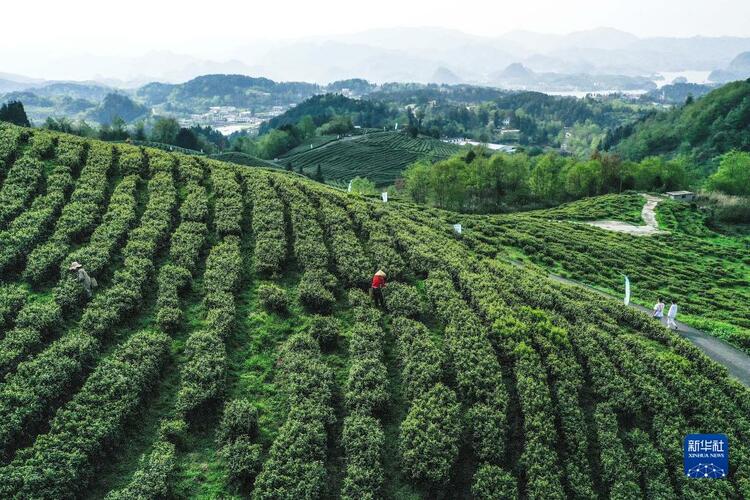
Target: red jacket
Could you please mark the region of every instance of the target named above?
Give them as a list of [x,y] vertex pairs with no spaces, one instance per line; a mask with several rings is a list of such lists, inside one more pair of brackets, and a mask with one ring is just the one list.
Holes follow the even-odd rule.
[[373,277],[372,284],[372,288],[378,289],[384,287],[385,285],[385,278],[377,275]]

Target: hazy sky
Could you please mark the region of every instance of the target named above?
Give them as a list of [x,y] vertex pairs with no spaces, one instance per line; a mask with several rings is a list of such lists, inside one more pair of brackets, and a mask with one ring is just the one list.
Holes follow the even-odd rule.
[[[750,36],[750,0],[529,0],[434,0],[426,1],[392,0],[363,1],[351,0],[250,0],[238,1],[216,0],[129,0],[110,6],[106,0],[13,0],[3,3],[0,12],[5,21],[0,32],[0,71],[49,78],[91,78],[110,74],[125,60],[116,57],[140,56],[150,51],[165,51],[219,61],[240,58],[247,62],[265,53],[264,47],[274,41],[348,34],[379,28],[435,26],[454,29],[481,36],[499,36],[510,31],[521,30],[560,34],[600,27],[616,28],[641,36]],[[153,68],[138,68],[145,73],[156,73]]]
[[111,6],[104,0],[48,0],[24,1],[15,0],[3,3],[2,14],[6,21],[0,34],[1,53],[16,52],[18,44],[61,51],[129,54],[151,49],[214,55],[251,39],[285,39],[305,36],[350,33],[373,28],[404,26],[437,26],[457,29],[480,35],[499,35],[510,30],[528,30],[551,33],[562,33],[604,26],[625,30],[640,36],[750,35],[750,1],[746,0],[567,0],[514,0],[510,1],[446,0],[415,1],[399,0],[358,1],[354,0],[194,1],[130,0]]

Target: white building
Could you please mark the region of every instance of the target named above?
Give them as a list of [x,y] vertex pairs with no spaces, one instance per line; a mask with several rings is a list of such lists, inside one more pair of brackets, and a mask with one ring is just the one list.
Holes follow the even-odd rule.
[[678,201],[692,201],[695,197],[695,193],[688,191],[674,191],[672,192],[666,192],[666,194],[670,199]]

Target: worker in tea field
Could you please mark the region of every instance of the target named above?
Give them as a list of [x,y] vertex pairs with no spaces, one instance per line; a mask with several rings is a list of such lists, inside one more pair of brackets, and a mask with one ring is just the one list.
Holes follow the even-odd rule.
[[386,276],[385,272],[381,269],[376,272],[372,280],[371,290],[371,294],[375,303],[377,307],[385,308],[384,298],[383,297],[382,290],[386,285]]
[[91,298],[93,294],[93,288],[97,286],[97,283],[95,279],[90,277],[86,271],[81,264],[76,261],[70,264],[69,270],[74,273],[75,273],[79,282],[82,282],[83,286],[88,298]]
[[660,297],[654,307],[652,316],[660,321],[662,321],[663,316],[664,314],[665,304],[662,300]]
[[677,325],[675,321],[676,316],[678,308],[677,304],[672,300],[667,315],[667,328],[672,328],[677,330]]

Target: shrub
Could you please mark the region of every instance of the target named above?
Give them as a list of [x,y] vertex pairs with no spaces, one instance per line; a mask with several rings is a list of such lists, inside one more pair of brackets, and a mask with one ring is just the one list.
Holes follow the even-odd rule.
[[223,416],[218,428],[217,435],[217,443],[222,446],[234,441],[241,436],[246,436],[253,439],[257,434],[258,428],[257,420],[258,412],[254,405],[246,399],[235,399],[225,405]]
[[387,380],[387,371],[385,366],[378,356],[373,353],[369,353],[357,357],[352,362],[348,373],[345,396],[347,406],[351,412],[357,412],[363,414],[370,414],[382,411],[388,401]]
[[24,288],[14,285],[0,285],[0,329],[5,330],[11,322],[13,317],[24,304],[27,298],[28,294]]
[[381,498],[381,491],[384,480],[384,475],[382,466],[383,452],[385,441],[384,433],[378,420],[370,416],[355,415],[345,418],[342,437],[342,441],[346,454],[346,474],[344,480],[341,498],[352,500]]
[[358,308],[362,307],[367,308],[371,307],[373,305],[372,301],[369,297],[368,294],[359,289],[352,289],[348,291],[347,297],[349,305],[353,308]]
[[286,421],[281,427],[255,484],[252,498],[259,500],[285,498],[321,498],[326,479],[325,458],[327,443],[326,423],[332,422],[334,418],[331,400],[332,374],[329,367],[322,361],[318,344],[309,334],[295,334],[286,341],[281,349],[279,360],[280,371],[277,380],[287,397],[290,409]]
[[501,468],[494,465],[485,464],[480,466],[474,476],[471,488],[472,494],[477,500],[512,500],[518,497],[516,482],[514,478],[507,472]]
[[269,312],[283,313],[287,311],[288,305],[288,299],[284,289],[274,284],[261,284],[258,288],[257,292],[259,301],[262,307]]
[[439,383],[428,392],[416,400],[401,424],[400,433],[400,450],[404,469],[412,478],[440,484],[447,482],[452,467],[458,455],[458,444],[461,430],[460,419],[460,406],[453,391]]
[[223,446],[219,451],[220,457],[224,460],[227,470],[229,481],[252,482],[257,475],[260,471],[262,464],[262,446],[259,444],[253,444],[250,438],[246,436],[240,436],[234,441]]
[[390,282],[386,288],[384,293],[387,310],[391,315],[413,318],[419,317],[424,312],[424,307],[421,297],[415,287],[399,282]]
[[175,468],[176,463],[175,456],[175,446],[171,443],[161,441],[156,443],[152,452],[148,455],[141,458],[141,462],[130,483],[123,489],[111,492],[106,496],[104,500],[128,500],[136,498],[142,499],[153,498],[167,498],[169,491],[169,480]]
[[21,212],[30,200],[37,192],[39,185],[42,181],[44,165],[41,161],[28,154],[20,158],[10,169],[0,189],[0,227],[4,227],[12,219]]
[[257,272],[266,275],[273,275],[281,271],[286,255],[287,246],[283,204],[276,194],[265,177],[253,177],[247,181],[252,194],[253,205],[252,220],[252,225],[255,237],[254,265]]
[[237,182],[236,174],[235,170],[218,165],[214,165],[211,169],[211,180],[215,197],[214,222],[217,233],[221,236],[232,234],[240,234],[243,208],[242,193],[239,182]]
[[320,313],[330,313],[335,303],[335,297],[331,290],[336,286],[336,280],[331,274],[325,271],[306,271],[303,275],[298,288],[298,297],[300,304],[309,311]]
[[404,318],[396,318],[393,323],[392,329],[397,336],[397,350],[402,370],[402,386],[405,397],[411,400],[422,394],[426,393],[436,383],[440,381],[443,369],[443,355],[441,351],[432,340],[429,332],[423,324]]
[[158,431],[158,440],[170,442],[176,446],[181,446],[185,439],[188,428],[188,426],[185,420],[180,418],[163,420],[160,424]]
[[335,345],[340,334],[340,326],[339,322],[336,318],[318,315],[314,315],[311,319],[309,330],[310,335],[324,348],[330,348]]
[[68,403],[56,413],[50,424],[49,431],[34,441],[33,445],[22,454],[17,454],[13,462],[0,471],[2,495],[6,497],[70,498],[82,494],[85,489],[85,481],[92,461],[120,439],[125,421],[134,415],[146,393],[156,381],[169,347],[169,339],[165,334],[142,331],[135,334],[99,364],[82,387]]

